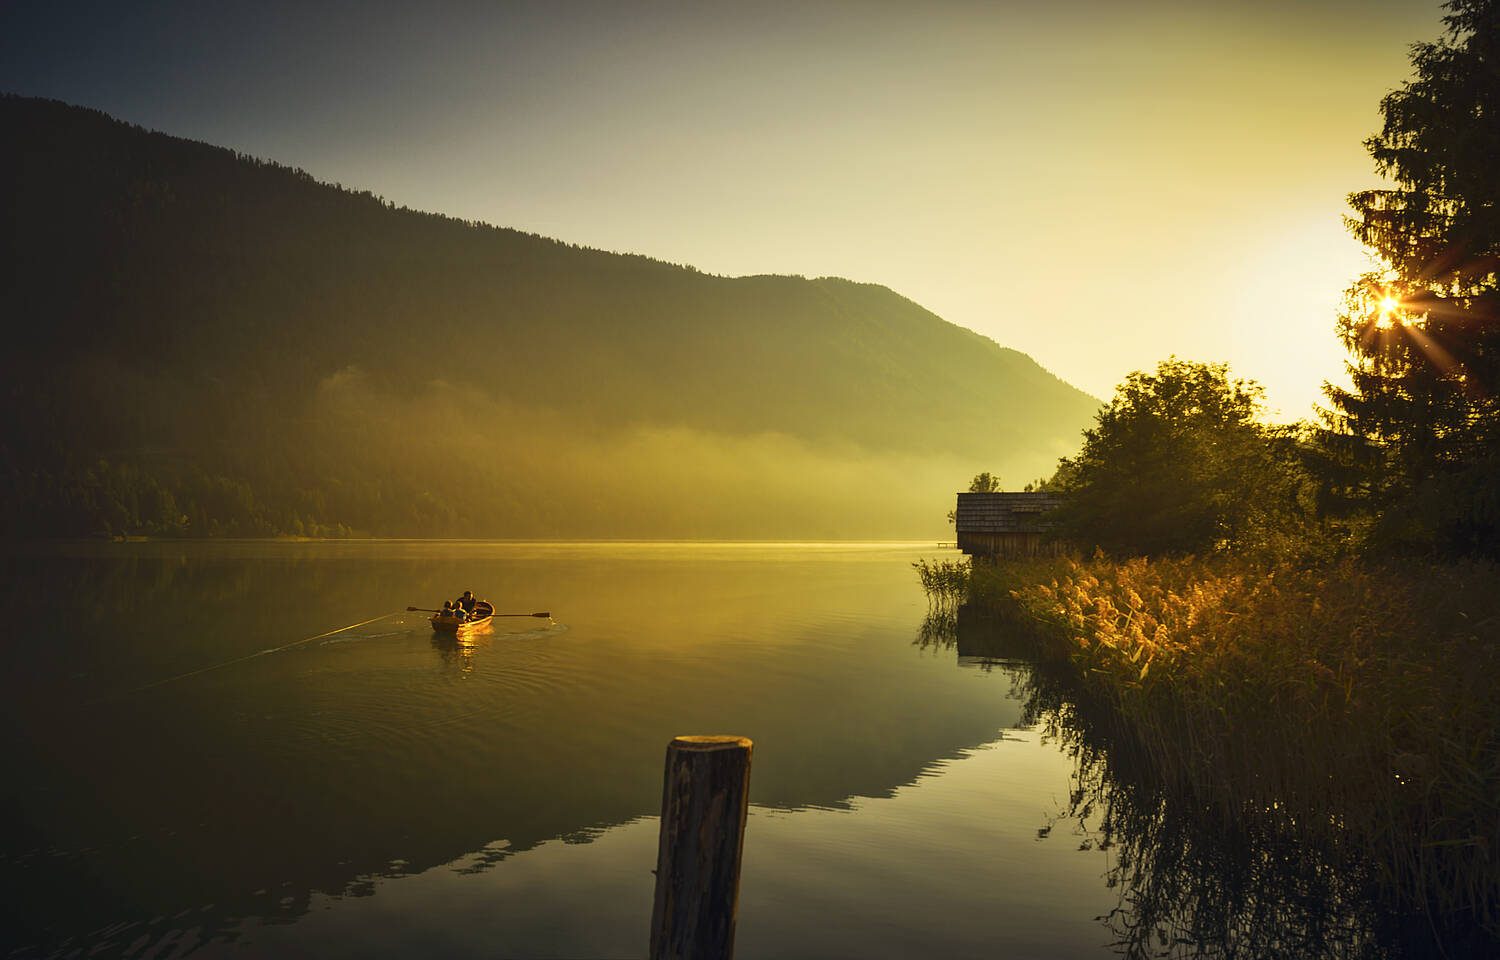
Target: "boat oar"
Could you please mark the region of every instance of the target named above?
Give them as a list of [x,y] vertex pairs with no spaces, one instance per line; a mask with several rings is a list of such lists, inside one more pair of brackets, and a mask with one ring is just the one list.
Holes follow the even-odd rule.
[[[550,618],[550,612],[537,612],[535,613],[504,613],[490,614],[494,617],[523,617]],[[405,609],[409,612],[424,612],[441,613],[442,611],[430,608],[421,608],[410,606]]]

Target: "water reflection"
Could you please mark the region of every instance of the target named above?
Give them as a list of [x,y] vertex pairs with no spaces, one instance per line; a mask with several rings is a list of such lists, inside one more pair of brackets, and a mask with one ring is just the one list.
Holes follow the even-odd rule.
[[1363,960],[1418,957],[1482,955],[1487,949],[1475,931],[1459,932],[1440,950],[1429,919],[1391,916],[1375,900],[1376,867],[1360,850],[1307,845],[1297,823],[1277,810],[1223,812],[1222,807],[1175,794],[1154,775],[1149,750],[1111,710],[1083,699],[1064,671],[1048,666],[1025,627],[964,606],[952,612],[934,612],[922,625],[913,644],[924,649],[955,649],[960,664],[1006,665],[1025,704],[1024,720],[1065,751],[1074,763],[1069,800],[1056,816],[1039,824],[1038,836],[1044,838],[1066,823],[1082,850],[1105,850],[1110,859],[1103,882],[1118,893],[1118,904],[1099,920],[1110,933],[1115,953],[1128,958],[1345,958]]
[[1063,746],[1075,762],[1073,789],[1065,816],[1080,824],[1098,824],[1085,832],[1085,843],[1113,853],[1105,882],[1119,893],[1119,903],[1104,919],[1120,955],[1133,958],[1301,958],[1305,957],[1380,958],[1403,955],[1387,940],[1390,932],[1371,895],[1370,868],[1355,851],[1319,849],[1302,843],[1296,825],[1272,811],[1226,818],[1217,806],[1199,805],[1171,793],[1152,777],[1148,759],[1106,718],[1089,718],[1074,705],[1039,692],[1036,706],[1045,733]]
[[958,666],[989,670],[998,664],[1026,664],[1028,668],[1035,655],[1035,642],[1013,624],[997,618],[970,604],[960,604],[953,607],[931,610],[923,621],[912,644],[923,650],[956,650]]
[[912,643],[924,651],[946,650],[952,648],[956,642],[957,636],[956,613],[950,609],[930,610],[921,623],[917,637]]
[[[404,878],[455,863],[492,864],[558,839],[585,845],[606,828],[654,815],[660,806],[661,745],[681,731],[741,730],[755,737],[760,759],[750,799],[762,809],[849,811],[860,798],[884,798],[1016,722],[1020,708],[993,688],[955,682],[950,673],[914,664],[905,649],[921,598],[910,581],[911,547],[595,547],[343,545],[149,545],[0,558],[4,667],[0,674],[0,930],[21,955],[172,956],[199,942],[228,942],[248,923],[302,921],[313,903],[367,896],[382,878]],[[565,623],[519,619],[522,630],[436,644],[425,614],[390,613],[452,592],[468,584],[515,610],[552,609]],[[69,629],[39,634],[31,627],[63,596],[77,599]],[[486,952],[458,931],[443,954]],[[314,642],[299,642],[374,617],[377,622]],[[650,889],[649,863],[630,881]]]
[[463,636],[434,631],[431,644],[446,669],[456,672],[461,679],[470,676],[474,669],[475,658],[483,647],[488,646],[491,633],[487,624],[484,629],[467,631]]
[[[857,935],[868,956],[992,956],[1010,935],[1020,956],[1372,956],[1408,928],[1369,915],[1357,856],[1296,849],[1294,827],[1271,819],[1240,837],[1153,783],[1149,765],[1107,721],[1070,701],[1066,686],[1035,665],[1024,634],[963,608],[926,624],[909,563],[920,547],[393,545],[290,546],[154,545],[151,552],[0,560],[0,594],[8,599],[0,687],[0,930],[21,955],[170,956],[275,943],[297,953],[463,956],[498,952],[482,931],[522,929],[514,955],[558,955],[546,937],[604,902],[626,904],[573,955],[628,955],[641,949],[649,903],[663,743],[682,731],[744,731],[758,743],[750,798],[764,831],[747,840],[745,955],[847,955]],[[451,592],[468,584],[515,610],[550,609],[566,622],[501,621],[489,635],[437,644],[424,614],[396,614],[313,643],[287,644]],[[76,628],[39,634],[31,627],[59,596],[78,597]],[[1057,924],[1034,933],[1049,904]]]

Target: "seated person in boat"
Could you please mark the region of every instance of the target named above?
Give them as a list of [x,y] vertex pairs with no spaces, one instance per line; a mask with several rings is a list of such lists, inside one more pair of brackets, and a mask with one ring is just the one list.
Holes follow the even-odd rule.
[[477,600],[470,590],[466,590],[456,603],[465,614],[472,614]]

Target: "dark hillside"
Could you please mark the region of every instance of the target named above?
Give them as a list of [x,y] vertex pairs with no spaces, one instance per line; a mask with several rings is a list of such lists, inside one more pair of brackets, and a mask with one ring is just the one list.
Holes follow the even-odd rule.
[[[992,468],[1019,479],[1046,471],[1090,417],[1097,402],[1048,374],[1027,357],[946,322],[884,288],[840,280],[773,277],[720,278],[642,257],[592,251],[528,234],[394,207],[376,196],[318,183],[303,172],[124,124],[92,110],[6,95],[0,102],[3,308],[8,320],[4,465],[20,508],[5,519],[11,532],[265,532],[481,533],[487,535],[795,535],[810,516],[822,518],[806,535],[871,535],[912,530],[916,497],[936,497],[924,472]],[[829,513],[829,486],[864,475],[871,489]]]

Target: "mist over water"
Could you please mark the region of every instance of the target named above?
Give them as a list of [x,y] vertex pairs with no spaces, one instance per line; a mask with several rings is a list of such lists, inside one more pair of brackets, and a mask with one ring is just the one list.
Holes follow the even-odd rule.
[[[1070,435],[1038,454],[989,460],[954,452],[871,447],[850,439],[812,438],[770,428],[730,430],[691,425],[666,416],[627,423],[589,422],[536,402],[515,402],[491,394],[507,378],[507,364],[500,362],[480,387],[434,379],[416,388],[385,383],[353,366],[320,381],[309,412],[314,428],[305,442],[340,462],[360,464],[370,476],[384,476],[396,464],[427,463],[431,489],[473,488],[464,502],[479,529],[503,529],[519,537],[583,534],[621,538],[702,537],[773,538],[944,537],[943,517],[957,479],[970,476],[982,466],[1002,469],[1019,484],[1047,470],[1074,442]],[[560,363],[555,374],[560,383],[571,383],[581,372]],[[377,510],[369,516],[371,526],[392,519]],[[921,434],[912,429],[900,435],[916,446]]]

